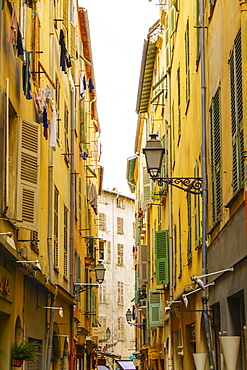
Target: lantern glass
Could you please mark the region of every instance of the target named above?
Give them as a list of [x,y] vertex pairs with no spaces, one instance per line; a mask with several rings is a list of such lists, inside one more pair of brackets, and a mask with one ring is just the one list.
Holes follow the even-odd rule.
[[162,147],[161,142],[160,140],[156,138],[158,136],[155,134],[150,134],[151,139],[147,141],[146,147],[142,149],[146,159],[147,169],[147,170],[150,175],[150,177],[154,179],[157,178],[161,170],[162,163],[164,152],[165,154],[165,148]]
[[99,262],[95,268],[94,270],[95,272],[97,282],[100,284],[104,281],[105,273],[106,270],[103,264],[99,260]]
[[126,319],[128,323],[130,323],[132,319],[132,314],[130,309],[128,309],[126,313]]

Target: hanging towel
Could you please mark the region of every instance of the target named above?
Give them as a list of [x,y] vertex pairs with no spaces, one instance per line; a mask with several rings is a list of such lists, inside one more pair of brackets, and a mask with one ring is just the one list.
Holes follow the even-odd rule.
[[12,13],[12,17],[10,31],[9,35],[7,39],[12,45],[16,37],[17,23],[17,17],[15,8],[13,5]]
[[47,117],[47,107],[45,106],[43,110],[43,127],[44,129],[43,134],[47,141],[48,137],[48,126],[49,128]]
[[94,88],[94,84],[93,86],[92,80],[90,77],[88,83],[89,90],[91,93]]
[[50,130],[50,146],[55,152],[56,148],[56,109],[54,104],[52,111],[51,127]]
[[30,72],[30,56],[29,52],[25,51],[25,58],[26,62],[27,63],[23,64],[23,88],[24,94],[28,100],[32,99],[31,90]]

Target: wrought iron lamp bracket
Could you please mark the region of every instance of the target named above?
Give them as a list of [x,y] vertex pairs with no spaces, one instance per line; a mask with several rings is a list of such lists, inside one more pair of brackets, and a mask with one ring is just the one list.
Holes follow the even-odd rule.
[[153,179],[154,181],[157,180],[159,186],[161,186],[165,183],[171,185],[180,189],[188,193],[198,195],[202,194],[202,178],[200,177],[171,177],[173,178],[165,177],[158,177]]

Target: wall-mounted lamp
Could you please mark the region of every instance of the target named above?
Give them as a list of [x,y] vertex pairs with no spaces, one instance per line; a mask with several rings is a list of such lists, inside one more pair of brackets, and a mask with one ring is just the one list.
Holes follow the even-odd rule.
[[145,323],[133,323],[131,322],[132,318],[133,318],[132,313],[130,309],[128,309],[126,313],[126,318],[127,322],[130,326],[134,325],[132,326],[139,326],[141,327],[145,325]]
[[[187,296],[198,292],[202,290],[201,287],[199,288],[194,290],[190,292],[183,294],[182,297],[184,304],[187,309],[188,306],[188,300]],[[215,285],[215,282],[214,281],[204,286],[204,288]]]
[[61,307],[56,307],[50,306],[52,307],[48,306],[38,306],[38,308],[50,309],[55,310],[59,310],[58,312],[61,317],[63,317],[63,308]]
[[147,170],[152,180],[154,181],[158,180],[158,185],[161,186],[165,183],[176,187],[189,193],[196,194],[202,194],[202,177],[176,177],[172,178],[164,177],[165,178],[159,177],[161,170],[163,157],[166,150],[162,147],[160,139],[157,139],[158,134],[149,134],[151,139],[146,142],[146,147],[142,149],[146,159],[147,166]]
[[106,330],[106,338],[99,339],[99,342],[105,342],[109,340],[111,335],[111,331],[109,327],[107,327]]
[[2,235],[6,235],[10,237],[12,237],[12,232],[0,232],[1,237]]
[[36,267],[35,268],[39,269],[41,272],[41,267],[39,261],[40,260],[32,260],[34,261],[26,260],[18,260],[14,261],[6,261],[6,263],[17,263],[28,264],[32,263],[30,264],[36,264]]
[[190,277],[192,281],[196,282],[200,287],[200,288],[204,290],[205,287],[203,281],[200,279],[202,278],[210,276],[217,274],[218,274],[230,271],[233,272],[234,270],[234,268],[233,267],[226,269],[211,273],[199,276],[192,275],[191,277]]
[[165,308],[165,312],[166,314],[170,312],[172,307],[172,305],[180,305],[181,303],[181,301],[166,301],[166,305],[167,305]]
[[95,277],[98,284],[96,283],[74,283],[74,286],[77,293],[80,293],[85,291],[90,288],[95,287],[99,287],[102,283],[104,280],[106,268],[104,266],[101,261],[99,261],[94,270],[95,272]]

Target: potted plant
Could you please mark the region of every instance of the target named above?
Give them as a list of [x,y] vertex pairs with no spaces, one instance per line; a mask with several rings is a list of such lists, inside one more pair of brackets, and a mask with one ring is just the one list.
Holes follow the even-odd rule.
[[12,349],[11,350],[13,362],[13,366],[17,367],[21,366],[23,361],[28,361],[33,362],[37,360],[38,359],[39,351],[39,343],[36,341],[31,341],[25,340],[19,343],[17,341],[12,345]]

